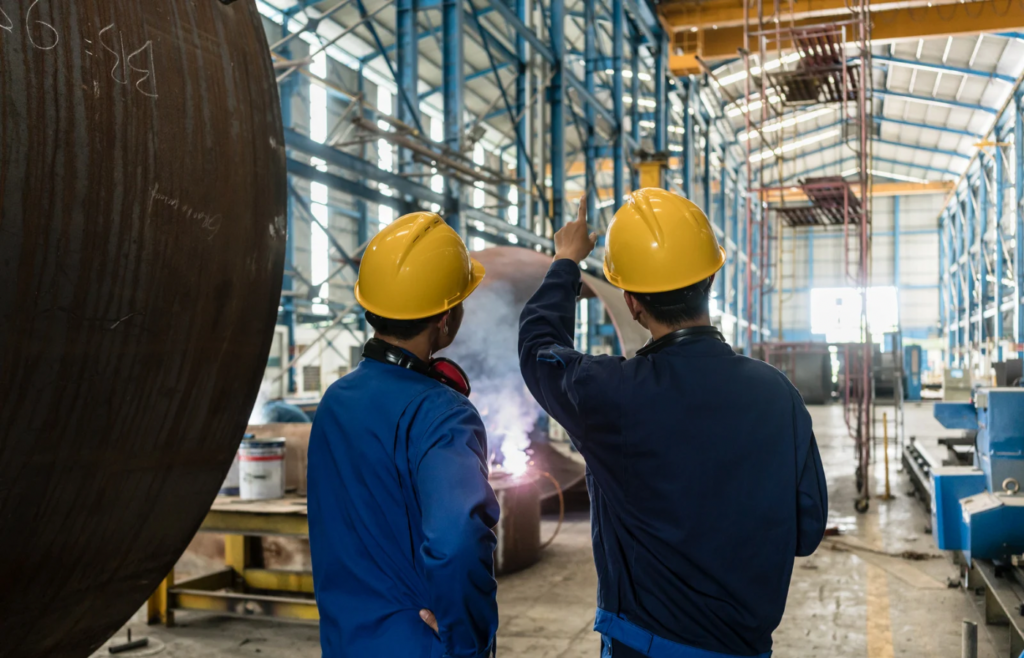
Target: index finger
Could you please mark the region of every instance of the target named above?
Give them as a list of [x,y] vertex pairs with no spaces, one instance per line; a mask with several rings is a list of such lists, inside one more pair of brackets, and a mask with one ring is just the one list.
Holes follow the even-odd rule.
[[587,198],[585,194],[581,199],[578,209],[576,221],[582,221],[585,225],[587,222]]

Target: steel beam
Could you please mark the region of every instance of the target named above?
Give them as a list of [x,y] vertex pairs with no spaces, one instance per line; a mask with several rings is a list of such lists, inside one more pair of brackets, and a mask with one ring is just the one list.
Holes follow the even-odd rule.
[[[1016,217],[1014,278],[1016,282],[1016,289],[1014,294],[1017,310],[1015,314],[1015,340],[1017,344],[1018,358],[1024,358],[1024,148],[1019,146],[1014,149],[1015,157],[1015,188],[1016,196],[1015,213]],[[1014,132],[1015,144],[1024,146],[1024,93],[1019,88],[1014,94],[1013,110],[1014,114]]]
[[552,224],[555,230],[560,229],[564,223],[565,205],[565,163],[566,159],[565,134],[565,107],[566,79],[567,75],[565,53],[565,0],[550,0],[550,32],[555,60],[553,64],[553,76],[548,90],[550,107],[551,191],[552,204],[551,215]]
[[[989,1],[928,7],[908,8],[900,6],[883,11],[872,12],[872,43],[876,45],[895,41],[924,39],[938,36],[975,34],[1024,29],[1024,7],[1014,3],[997,6]],[[677,76],[700,72],[696,57],[700,56],[708,62],[734,58],[744,45],[742,18],[738,24],[728,27],[715,23],[716,29],[698,29],[699,33],[688,34],[691,24],[672,17],[671,13],[664,12],[672,29],[678,33],[685,29],[692,42],[702,44],[699,49],[691,48],[683,55],[672,55],[670,62],[671,69]],[[793,22],[796,28],[821,24],[820,18],[809,18]],[[780,48],[787,49],[793,44],[783,38]],[[700,10],[704,16],[704,6]],[[824,0],[831,3],[837,0]]]
[[[446,147],[456,153],[461,153],[463,127],[462,122],[464,86],[463,66],[464,62],[464,13],[461,0],[442,0],[442,79],[443,93],[444,139]],[[462,227],[460,216],[460,184],[451,177],[445,177],[445,221],[458,232]]]
[[[657,153],[667,152],[668,105],[666,85],[667,87],[667,80],[665,49],[660,47],[654,54],[655,62],[654,80],[655,84],[655,98],[656,106],[654,114],[654,148]],[[639,105],[639,99],[633,97],[633,105]],[[661,187],[666,187],[664,180]]]
[[503,0],[488,0],[489,4],[516,33],[520,37],[526,40],[537,53],[549,63],[555,63],[555,54],[526,24]]
[[[625,121],[623,68],[625,64],[624,57],[624,43],[627,37],[623,0],[612,0],[611,15],[613,28],[612,45],[613,52],[612,57],[613,82],[612,101],[614,122],[613,161],[613,203],[611,207],[613,213],[617,211],[625,194],[625,162],[624,139]],[[638,79],[638,72],[634,72],[634,77]]]
[[991,79],[1013,84],[1016,80],[1011,76],[994,72],[987,72],[970,68],[953,66],[946,64],[926,62],[917,60],[910,60],[881,55],[872,54],[871,59],[872,64],[880,68],[886,68],[890,65],[895,65],[941,73],[950,73]]
[[363,180],[372,180],[388,185],[399,194],[431,203],[444,204],[444,196],[401,175],[383,170],[378,165],[353,155],[316,142],[308,137],[288,128],[285,132],[285,139],[288,147],[318,158],[330,165],[339,167],[354,172]]

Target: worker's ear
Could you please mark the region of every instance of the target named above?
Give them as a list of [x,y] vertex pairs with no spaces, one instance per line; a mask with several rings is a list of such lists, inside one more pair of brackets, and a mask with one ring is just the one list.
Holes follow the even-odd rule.
[[635,321],[645,328],[647,328],[647,324],[643,307],[636,299],[633,295],[626,291],[623,291],[624,299],[634,321]]

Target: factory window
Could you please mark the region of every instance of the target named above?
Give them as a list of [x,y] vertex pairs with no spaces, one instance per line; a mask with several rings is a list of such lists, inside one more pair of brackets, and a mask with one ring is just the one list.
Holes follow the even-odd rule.
[[[860,319],[862,298],[857,288],[847,287],[845,288],[815,288],[811,290],[811,330],[813,334],[825,335],[826,341],[838,343],[847,342],[860,342],[862,331]],[[867,318],[873,341],[881,344],[885,332],[894,331],[898,324],[897,288],[890,286],[868,288],[867,301]]]
[[[474,186],[472,201],[475,208],[482,208],[485,204],[485,192],[483,188],[483,182],[477,181]],[[478,165],[484,165],[485,161],[485,155],[483,145],[478,142],[474,147],[473,158],[473,162]]]
[[[430,139],[438,144],[443,143],[444,139],[444,124],[442,119],[438,118],[433,118],[430,122]],[[444,177],[438,173],[436,168],[434,168],[430,184],[432,190],[437,193],[444,193]],[[434,212],[439,212],[441,208],[439,204],[432,204],[432,208]]]
[[[310,245],[310,279],[315,285],[319,284],[312,310],[314,314],[328,315],[329,309],[325,303],[329,298],[329,285],[327,281],[329,266],[329,244],[326,232],[322,227],[329,227],[330,215],[328,206],[329,200],[329,190],[325,185],[313,182],[310,187],[310,210],[317,222],[311,222]],[[328,133],[327,90],[316,82],[311,81],[309,91],[309,124],[310,138],[319,143],[325,143]],[[321,79],[327,76],[327,58],[325,53],[320,53],[314,56],[309,68],[311,73]],[[326,171],[326,163],[313,157],[311,164],[321,170]]]
[[[378,155],[378,164],[381,169],[387,171],[393,171],[394,155],[391,144],[386,139],[379,139],[377,143]],[[393,98],[390,92],[384,87],[377,87],[377,112],[390,116],[393,111]],[[381,204],[378,208],[378,215],[379,229],[391,223],[395,217],[393,207]],[[383,130],[390,130],[390,125],[384,119],[378,119],[378,127]],[[385,195],[392,196],[392,192],[387,185],[382,184],[377,188]]]
[[321,386],[321,370],[320,366],[315,366],[307,365],[302,368],[302,385],[303,391],[310,392],[320,392]]

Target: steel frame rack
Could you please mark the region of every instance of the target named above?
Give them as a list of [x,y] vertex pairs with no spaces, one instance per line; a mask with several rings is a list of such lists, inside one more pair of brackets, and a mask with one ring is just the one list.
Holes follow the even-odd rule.
[[[258,0],[281,28],[272,50],[279,72],[289,170],[288,250],[279,323],[288,328],[288,390],[295,391],[296,329],[301,322],[322,327],[317,339],[332,348],[331,335],[347,330],[358,340],[357,305],[323,300],[328,315],[312,313],[315,293],[326,280],[336,289],[352,288],[362,249],[374,232],[374,204],[390,205],[398,213],[441,206],[448,221],[465,236],[551,252],[552,235],[575,210],[575,199],[586,194],[596,230],[605,226],[625,193],[640,183],[632,162],[640,149],[670,154],[662,185],[686,195],[704,208],[727,252],[727,262],[714,287],[722,315],[731,324],[733,344],[742,348],[769,335],[769,313],[754,315],[749,282],[762,264],[743,244],[760,239],[740,217],[752,211],[746,161],[729,148],[735,136],[724,114],[725,102],[704,76],[673,77],[666,66],[671,43],[648,0],[338,0]],[[309,74],[308,61],[294,58],[297,38],[314,45],[332,41],[339,30],[364,41],[369,52],[358,57],[344,50],[340,62],[357,74],[356,90],[344,89]],[[342,108],[348,142],[319,143],[301,131],[292,111],[301,105],[303,84],[320,84]],[[314,281],[296,260],[295,231],[317,224],[327,233],[335,266],[325,281]],[[356,248],[347,248],[326,223],[313,216],[308,190],[311,180],[352,201],[356,210],[334,202],[329,211],[351,217]],[[484,114],[471,115],[463,102],[473,80],[487,77],[500,89]],[[396,93],[394,117],[382,116],[366,99],[364,82],[371,73]],[[438,44],[442,84],[424,94],[418,66],[428,43]],[[479,126],[502,136],[490,146],[486,166],[475,165],[463,151]],[[425,137],[422,103],[439,96],[445,138],[438,144]],[[396,153],[394,171],[380,169],[365,144],[378,138],[390,142]],[[360,21],[327,29],[339,5],[358,8]],[[468,42],[486,54],[486,67],[475,69],[466,63],[465,48]],[[446,176],[441,193],[420,181],[435,171]],[[518,218],[510,218],[507,199],[510,188],[518,189]],[[469,195],[482,187],[489,202],[479,209],[469,202]],[[339,41],[324,47],[329,56],[346,44]],[[393,27],[380,20],[394,12]],[[316,4],[323,14],[306,14]],[[599,320],[587,324],[597,332]]]
[[980,378],[991,377],[991,363],[1013,357],[1024,358],[1024,239],[1024,153],[1020,147],[1024,140],[1024,91],[1019,77],[1010,96],[950,195],[940,216],[940,315],[948,345],[948,366],[970,369]]

